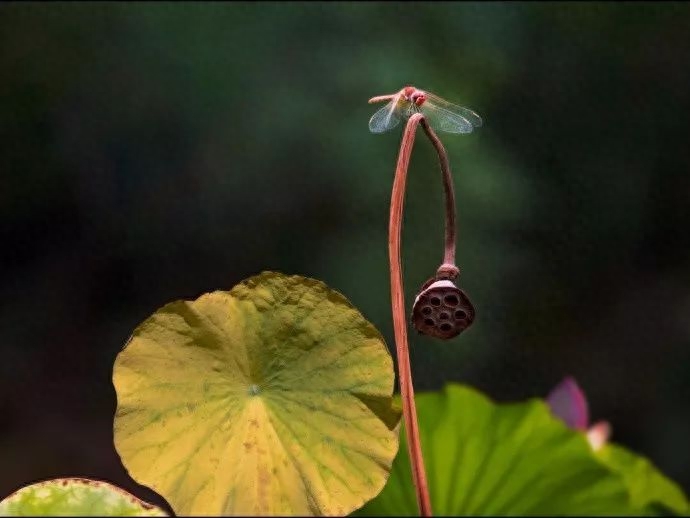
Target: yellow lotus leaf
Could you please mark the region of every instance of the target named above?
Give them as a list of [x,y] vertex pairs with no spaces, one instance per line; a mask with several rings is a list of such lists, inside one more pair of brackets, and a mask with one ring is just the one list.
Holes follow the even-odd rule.
[[376,496],[385,484],[398,448],[398,412],[392,406],[394,374],[391,356],[379,332],[342,295],[316,280],[266,271],[226,291],[207,293],[193,301],[179,301],[166,305],[138,326],[115,362],[113,376],[118,402],[114,424],[114,444],[131,477],[165,497],[178,515],[346,515]]
[[81,478],[60,478],[38,482],[21,488],[0,502],[0,516],[103,516],[168,516],[163,510],[137,498],[123,489],[104,481]]

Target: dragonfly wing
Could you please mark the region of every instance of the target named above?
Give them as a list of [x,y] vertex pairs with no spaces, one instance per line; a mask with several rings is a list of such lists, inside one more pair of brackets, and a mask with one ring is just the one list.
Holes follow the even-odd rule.
[[422,107],[422,111],[431,126],[438,131],[442,131],[450,133],[471,133],[474,128],[473,124],[464,117],[459,114],[450,111],[440,106],[434,104],[427,101]]
[[477,113],[467,108],[453,104],[429,92],[425,92],[427,99],[437,106],[459,115],[471,123],[473,127],[478,127],[482,126],[482,119]]
[[400,122],[400,116],[396,109],[396,99],[394,99],[385,106],[374,113],[369,122],[369,128],[372,133],[383,133],[397,126]]
[[414,103],[410,102],[403,102],[400,108],[402,118],[408,119],[415,113],[419,111],[418,107]]

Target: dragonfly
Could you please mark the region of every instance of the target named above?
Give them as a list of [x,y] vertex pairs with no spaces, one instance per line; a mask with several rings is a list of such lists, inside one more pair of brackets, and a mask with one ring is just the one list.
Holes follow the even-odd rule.
[[472,110],[451,103],[427,91],[421,90],[413,86],[407,86],[393,94],[377,96],[368,100],[369,104],[388,101],[386,105],[373,114],[369,122],[369,128],[372,133],[383,133],[396,127],[403,119],[407,120],[412,114],[420,112],[434,129],[450,133],[471,133],[474,128],[482,125],[482,118]]

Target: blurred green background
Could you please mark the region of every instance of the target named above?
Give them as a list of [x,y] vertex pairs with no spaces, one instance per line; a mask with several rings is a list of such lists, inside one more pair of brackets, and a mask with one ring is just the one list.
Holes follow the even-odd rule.
[[[34,480],[70,474],[105,478],[158,502],[129,478],[112,447],[112,362],[137,324],[166,302],[229,287],[265,268],[316,277],[345,294],[383,333],[392,349],[387,249],[388,201],[401,130],[379,135],[368,133],[369,98],[413,84],[481,113],[486,124],[471,136],[443,135],[454,171],[458,210],[460,283],[478,308],[474,327],[456,339],[445,343],[410,335],[415,383],[419,390],[439,389],[447,380],[472,384],[501,402],[545,395],[566,374],[574,375],[589,396],[592,417],[611,421],[614,440],[646,456],[690,491],[690,175],[690,32],[690,3],[344,3],[72,4],[8,3],[0,6],[0,463],[0,496]],[[419,286],[434,273],[442,258],[443,198],[435,154],[427,141],[420,137],[412,160],[406,204],[403,255],[408,309]]]

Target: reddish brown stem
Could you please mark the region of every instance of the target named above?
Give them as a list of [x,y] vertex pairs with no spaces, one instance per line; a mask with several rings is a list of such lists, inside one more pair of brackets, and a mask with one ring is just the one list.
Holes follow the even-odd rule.
[[439,269],[438,275],[453,279],[458,275],[459,271],[455,264],[456,238],[455,207],[455,200],[453,183],[448,156],[442,143],[436,134],[425,119],[422,119],[421,124],[427,136],[436,150],[439,158],[439,162],[443,180],[445,199],[445,229],[444,252],[443,263]]
[[392,312],[398,363],[400,388],[408,449],[412,470],[413,481],[417,492],[417,500],[421,516],[430,517],[432,512],[424,464],[419,435],[409,353],[401,262],[400,256],[402,219],[407,172],[418,124],[425,119],[418,112],[409,118],[403,134],[392,190],[389,226],[389,253],[391,285]]

